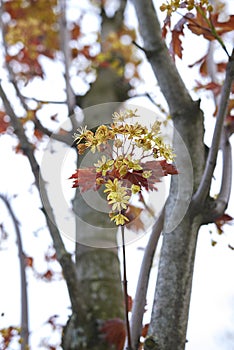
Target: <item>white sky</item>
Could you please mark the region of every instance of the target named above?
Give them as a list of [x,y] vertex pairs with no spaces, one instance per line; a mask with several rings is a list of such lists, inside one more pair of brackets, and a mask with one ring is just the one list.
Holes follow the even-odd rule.
[[[199,236],[195,267],[190,316],[189,321],[186,350],[232,350],[234,341],[234,332],[233,328],[234,320],[234,285],[233,278],[234,252],[227,247],[228,243],[234,244],[232,234],[233,228],[228,225],[224,235],[220,236],[213,234],[218,243],[215,247],[211,247],[211,237],[209,232],[211,228],[215,233],[215,229],[204,226]],[[25,253],[31,256],[35,256],[35,262],[37,269],[41,272],[46,271],[47,267],[40,255],[46,250],[51,241],[46,231],[43,216],[37,209],[39,204],[38,196],[32,184],[33,178],[29,171],[27,161],[23,156],[12,153],[12,145],[17,143],[9,136],[0,136],[0,155],[3,166],[0,175],[0,192],[13,199],[11,201],[16,214],[21,224],[22,238]],[[69,313],[69,301],[64,281],[47,283],[34,279],[31,270],[27,271],[30,317],[30,324],[32,349],[39,349],[38,343],[41,336],[48,332],[43,325],[50,316],[56,314],[60,316],[60,321],[64,324]],[[0,328],[20,323],[20,289],[19,270],[17,254],[16,238],[11,222],[3,204],[0,202],[0,224],[3,220],[9,235],[7,241],[2,243],[0,254],[0,277],[1,285],[0,314],[4,312],[4,316],[0,316]],[[134,295],[137,274],[139,270],[143,252],[141,248],[145,246],[147,240],[146,236],[127,246],[129,291],[130,295]],[[49,78],[47,85],[43,84],[35,86],[37,98],[57,99],[64,98],[63,94],[58,95],[56,90],[50,88],[50,83],[56,81],[56,87],[63,85],[62,79],[58,80],[59,75],[52,70],[47,61]],[[155,258],[148,300],[148,307],[150,308],[150,299],[154,293],[154,285],[159,255],[158,251]],[[194,49],[191,57],[191,49],[187,49],[184,54],[187,61],[191,63],[196,60]],[[207,141],[210,134],[210,128],[213,122],[211,112],[206,121]],[[187,86],[191,86],[193,79],[190,73],[183,73]],[[233,217],[233,191],[228,211]],[[151,70],[148,65],[144,67],[144,75],[152,76]],[[73,244],[69,240],[65,240],[69,250],[72,250]],[[207,111],[213,106],[206,100],[204,107],[208,106]],[[148,91],[155,86],[152,78],[152,85],[147,85]],[[18,344],[14,344],[11,350],[19,349]],[[149,321],[149,313],[145,315],[146,321]],[[217,169],[217,178],[221,169]],[[195,50],[200,58],[199,50]],[[61,115],[65,112],[61,107]],[[144,86],[140,88],[144,91]]]

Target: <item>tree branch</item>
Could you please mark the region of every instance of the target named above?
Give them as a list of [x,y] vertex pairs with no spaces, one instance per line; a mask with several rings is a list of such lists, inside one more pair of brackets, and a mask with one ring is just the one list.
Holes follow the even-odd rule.
[[232,83],[234,78],[234,49],[227,65],[226,72],[226,77],[222,88],[219,108],[218,112],[211,146],[208,155],[204,172],[199,186],[196,193],[194,194],[192,202],[195,208],[204,204],[210,189],[213,174],[216,164],[217,156],[220,145],[220,141],[223,128],[224,118],[225,120],[227,110],[230,93],[232,87]]
[[71,139],[72,141],[72,135],[74,135],[70,132],[68,132],[65,134],[54,133],[42,125],[39,119],[35,116],[34,115],[34,120],[33,120],[35,127],[39,130],[44,134],[50,137],[50,138],[55,140],[66,144],[69,146],[73,145],[72,144]]
[[[70,76],[69,69],[71,61],[71,57],[69,45],[69,41],[70,39],[68,30],[67,26],[66,11],[66,0],[61,0],[59,1],[60,7],[60,21],[59,25],[60,31],[60,47],[64,57],[64,68],[65,70],[64,75],[66,87],[67,100],[68,110],[69,115],[72,115],[74,113],[74,109],[76,104],[75,94],[71,86],[70,81]],[[72,117],[71,121],[74,129],[75,130],[77,129],[77,125],[73,125],[75,122]]]
[[165,206],[159,216],[155,222],[148,242],[145,250],[144,255],[142,262],[139,276],[135,296],[133,306],[131,322],[131,335],[132,339],[133,349],[137,349],[139,345],[139,340],[141,335],[143,315],[144,315],[146,302],[146,294],[147,294],[150,272],[153,260],[157,246],[159,238],[163,228],[165,210]]
[[[43,126],[36,116],[35,116],[33,121],[35,126],[36,127],[42,132],[46,135],[60,142],[62,142],[70,146],[71,144],[70,139],[71,141],[71,134],[69,133],[66,135],[62,135],[56,134],[52,132],[48,129]],[[16,94],[20,101],[20,102],[25,110],[27,112],[29,108],[28,107],[26,101],[25,103],[25,99],[29,99],[28,97],[23,96],[21,92],[15,79],[14,73],[8,61],[6,60],[5,59],[5,64],[9,75],[9,79],[13,86],[15,90]],[[5,56],[7,53],[7,47],[5,39],[5,33],[4,26],[0,18],[1,27],[3,32],[3,47],[5,52]],[[46,101],[47,104],[48,103],[55,103],[64,104],[67,102],[65,101]],[[30,98],[30,99],[35,101],[40,103],[41,102],[45,102],[45,101],[41,101],[35,98]],[[2,12],[2,8],[0,8],[0,16]]]
[[47,192],[45,183],[41,176],[39,166],[34,155],[34,149],[32,144],[28,140],[25,134],[23,126],[13,110],[0,82],[0,97],[1,97],[7,114],[10,118],[15,133],[19,139],[22,149],[24,153],[27,157],[29,161],[33,174],[35,178],[35,183],[40,195],[42,203],[42,210],[45,216],[46,222],[50,232],[56,252],[57,258],[62,267],[64,276],[67,283],[69,293],[73,310],[77,311],[79,309],[77,276],[76,275],[75,266],[72,260],[71,255],[66,250],[58,229],[55,225],[56,220],[55,220],[52,207],[51,207]]
[[151,64],[153,71],[158,81],[158,83],[168,103],[171,114],[175,117],[185,111],[188,106],[190,107],[193,102],[177,70],[175,65],[170,56],[165,43],[161,35],[161,27],[151,0],[144,1],[140,0],[132,0],[135,8],[138,19],[140,32],[143,39],[144,48],[142,48]]
[[212,208],[208,212],[205,218],[205,223],[213,222],[219,217],[223,215],[228,205],[232,186],[232,152],[231,145],[229,141],[228,132],[225,127],[224,130],[221,142],[221,146],[223,158],[222,163],[222,177],[221,186],[219,194],[217,198],[214,202]]
[[23,251],[21,236],[20,230],[19,227],[19,223],[14,213],[9,201],[6,197],[1,194],[0,193],[0,198],[4,203],[5,204],[13,222],[14,227],[16,235],[17,242],[18,248],[18,252],[20,268],[21,284],[21,337],[23,341],[22,342],[20,346],[20,350],[26,350],[28,349],[29,341],[29,337],[28,314],[28,306],[27,285],[25,269],[25,257]]
[[225,128],[224,130],[222,143],[221,141],[221,147],[223,155],[223,156],[222,179],[220,192],[218,197],[217,200],[223,201],[227,205],[229,201],[232,185],[232,151],[230,142]]

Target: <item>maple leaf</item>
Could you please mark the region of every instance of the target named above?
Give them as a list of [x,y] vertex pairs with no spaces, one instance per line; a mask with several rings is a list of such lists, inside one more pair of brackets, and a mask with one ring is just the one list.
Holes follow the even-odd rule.
[[197,81],[196,80],[197,86],[195,88],[196,91],[202,89],[211,90],[213,92],[215,96],[218,96],[220,94],[221,90],[221,85],[217,83],[212,81],[206,84],[203,84]]
[[210,41],[215,39],[215,37],[211,30],[211,23],[210,25],[206,18],[205,19],[203,14],[203,10],[201,7],[201,11],[197,11],[199,10],[197,9],[196,17],[191,17],[189,18],[187,14],[186,17],[187,17],[189,24],[188,22],[188,27],[191,31],[192,32],[197,35],[203,35],[207,40],[211,40]]
[[229,16],[229,19],[225,22],[219,22],[219,13],[211,14],[209,14],[209,18],[206,17],[205,14],[204,10],[201,6],[197,8],[196,17],[192,18],[188,18],[188,15],[185,16],[187,17],[189,22],[188,27],[194,34],[199,35],[203,35],[207,40],[211,41],[218,38],[216,36],[220,36],[230,31],[233,31],[234,25],[234,15]]
[[234,30],[234,15],[230,15],[228,20],[224,22],[220,22],[219,19],[219,15],[220,14],[216,13],[211,16],[212,25],[213,24],[218,34],[219,35],[223,35],[223,34]]
[[105,321],[101,328],[99,330],[102,334],[106,342],[111,346],[111,345],[115,345],[115,349],[118,350],[123,350],[126,336],[125,323],[122,319],[118,318],[115,318]]
[[187,16],[182,17],[176,24],[171,32],[172,34],[172,38],[170,46],[170,51],[173,57],[176,55],[180,58],[182,59],[182,52],[183,48],[182,47],[182,42],[180,38],[180,36],[184,36],[184,31],[183,33],[184,27],[184,26],[186,23],[188,18],[189,18],[194,15],[188,14],[187,15]]
[[73,188],[78,187],[79,187],[81,192],[83,192],[93,189],[91,190],[96,190],[98,189],[98,185],[96,183],[96,178],[98,177],[98,173],[96,173],[95,167],[86,167],[88,168],[81,169],[77,169],[76,172],[69,177],[69,179],[73,179]]
[[165,160],[163,160],[159,161],[159,162],[164,174],[164,176],[171,175],[176,175],[178,174],[178,170],[176,168],[173,164],[169,163]]

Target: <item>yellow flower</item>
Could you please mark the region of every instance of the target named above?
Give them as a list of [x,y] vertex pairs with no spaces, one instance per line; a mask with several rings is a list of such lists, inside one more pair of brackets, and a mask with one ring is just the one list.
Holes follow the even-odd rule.
[[124,176],[128,171],[129,170],[142,170],[142,168],[140,164],[139,165],[139,160],[133,160],[131,156],[129,154],[125,159],[123,156],[119,156],[115,161],[115,167],[119,172],[121,176]]
[[147,128],[143,126],[138,123],[137,123],[133,125],[131,124],[126,124],[126,134],[128,134],[128,138],[131,139],[135,137],[140,137],[142,135],[147,133],[148,132]]
[[119,122],[124,122],[125,118],[125,113],[124,113],[120,111],[118,114],[118,112],[114,112],[112,116],[114,118],[112,118],[114,123]]
[[153,125],[151,127],[151,132],[154,134],[158,134],[160,133],[161,123],[160,121],[155,121]]
[[130,196],[128,195],[127,194],[126,190],[123,186],[122,188],[119,188],[118,192],[111,192],[107,197],[109,204],[112,204],[112,210],[115,211],[119,211],[119,212],[124,209],[127,209],[127,205],[129,202]]
[[127,203],[128,205],[130,197],[127,193],[127,188],[123,186],[122,187],[122,182],[115,178],[113,182],[110,180],[105,184],[106,190],[105,188],[104,192],[109,192],[108,196],[107,197],[108,203],[112,205],[112,210],[121,212],[120,211],[127,208]]
[[101,172],[104,177],[108,171],[112,169],[112,164],[113,166],[114,161],[113,159],[109,160],[107,160],[107,158],[103,155],[100,161],[99,159],[94,165],[96,168],[96,172]]
[[134,194],[138,193],[141,189],[142,188],[138,185],[134,185],[134,183],[131,187],[131,190],[133,194]]
[[122,147],[123,143],[120,139],[116,139],[114,142],[114,146],[117,148],[118,148]]
[[106,189],[105,188],[104,192],[116,192],[118,190],[119,186],[119,182],[117,178],[115,178],[114,181],[113,181],[109,179],[105,185]]
[[74,137],[73,135],[74,140],[76,143],[80,143],[82,139],[86,138],[87,132],[88,132],[87,127],[88,126],[83,126],[85,127],[81,127],[77,129],[77,133],[74,133]]
[[114,138],[115,135],[114,135],[113,131],[109,130],[107,126],[106,125],[102,125],[98,127],[95,133],[95,138],[98,140],[98,144],[105,143],[109,140]]
[[148,170],[144,171],[143,170],[142,176],[147,179],[148,178],[152,175],[152,171],[151,170],[147,171]]
[[[116,225],[124,225],[125,223],[126,222],[130,220],[125,216],[123,214],[119,213],[120,214],[114,215],[115,216],[110,215],[111,217],[111,221],[115,221]],[[112,212],[111,214],[113,214]]]

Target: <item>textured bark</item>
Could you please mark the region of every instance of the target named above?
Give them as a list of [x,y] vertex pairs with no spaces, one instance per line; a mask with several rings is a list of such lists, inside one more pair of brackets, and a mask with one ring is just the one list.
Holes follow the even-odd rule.
[[[76,255],[77,276],[79,287],[79,302],[80,306],[78,312],[74,312],[64,331],[63,344],[63,350],[109,350],[116,347],[106,343],[104,335],[100,332],[100,328],[105,321],[115,318],[124,319],[124,304],[117,247],[116,238],[117,228],[110,222],[107,205],[102,206],[101,196],[99,198],[97,193],[80,194],[79,189],[73,203],[73,209],[76,215],[77,238]],[[97,73],[97,79],[92,85],[88,93],[83,97],[77,98],[78,102],[84,110],[85,121],[84,122],[89,128],[96,127],[101,124],[110,123],[114,111],[119,107],[120,103],[128,98],[129,85],[112,70],[100,68]],[[122,1],[122,6],[112,19],[107,18],[103,12],[102,35],[102,39],[111,31],[117,31],[122,24],[125,1]],[[99,155],[95,154],[93,158],[94,163]],[[82,160],[79,156],[78,166]]]
[[172,179],[170,193],[166,208],[165,221],[165,226],[166,232],[164,232],[162,249],[161,253],[151,322],[149,331],[149,335],[153,335],[157,345],[155,349],[166,350],[179,350],[184,349],[186,340],[186,334],[190,301],[193,271],[198,231],[202,222],[202,215],[196,214],[189,209],[183,219],[176,228],[169,232],[166,228],[168,227],[167,222],[172,221],[171,215],[174,210],[175,204],[178,208],[178,216],[183,201],[186,200],[186,186],[189,186],[189,181],[193,181],[194,189],[196,189],[202,176],[204,161],[203,128],[203,120],[198,107],[194,112],[186,115],[186,118],[176,118],[175,124],[189,151],[193,167],[193,178],[189,179],[186,175],[186,164],[183,164],[183,155],[181,155],[179,141],[175,136],[174,145],[177,156],[178,167],[180,172],[185,174],[183,193],[179,193],[177,184],[178,180],[175,176]]
[[[189,173],[189,161],[186,165],[181,146],[181,140],[175,131],[174,138],[174,145],[176,156],[176,165],[182,178],[183,187],[181,192],[178,177],[172,177],[169,199],[166,206],[163,241],[158,273],[151,321],[149,329],[149,336],[145,343],[145,349],[164,350],[181,350],[185,348],[187,326],[195,255],[198,230],[202,222],[202,215],[193,212],[190,207],[184,216],[181,212],[184,202],[190,202],[189,189],[192,184],[193,192],[197,189],[201,179],[204,167],[204,147],[203,138],[204,134],[203,117],[198,104],[192,100],[174,64],[169,55],[168,50],[161,37],[161,29],[153,6],[151,1],[147,1],[147,6],[141,0],[133,0],[137,12],[140,29],[144,44],[144,50],[158,81],[160,87],[167,101],[174,122],[174,126],[188,149],[194,174]],[[182,221],[173,227],[170,223],[181,217]]]

